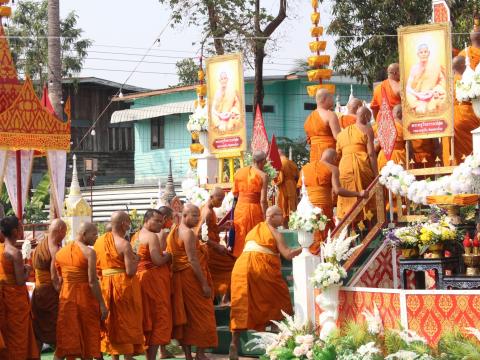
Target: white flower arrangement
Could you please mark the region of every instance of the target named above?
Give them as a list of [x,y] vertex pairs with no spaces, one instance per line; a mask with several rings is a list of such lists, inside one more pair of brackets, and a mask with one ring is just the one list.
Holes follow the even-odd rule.
[[217,208],[214,208],[215,213],[218,219],[222,218],[231,210],[233,206],[234,198],[233,192],[230,191],[224,198],[224,199],[221,206]]
[[391,330],[400,336],[399,337],[405,342],[405,343],[410,344],[417,342],[427,345],[427,340],[423,337],[419,335],[414,331],[406,329],[399,330],[397,329]]
[[385,360],[435,360],[431,356],[427,354],[422,354],[422,355],[415,353],[417,352],[406,350],[399,350],[399,351],[393,354],[391,354],[385,357]]
[[322,209],[317,207],[313,207],[310,209],[297,209],[297,211],[291,213],[289,219],[289,229],[296,230],[303,230],[309,232],[313,232],[317,230],[322,231],[325,229],[328,219],[326,215],[324,215]]
[[451,175],[442,177],[434,181],[425,181],[427,180],[416,181],[414,176],[406,171],[402,166],[390,161],[381,169],[379,182],[396,195],[405,196],[414,203],[427,205],[427,196],[436,195],[451,195],[472,193],[474,186],[476,180],[480,174],[480,156],[469,155],[459,166],[455,167]]
[[316,268],[311,279],[314,286],[321,289],[324,289],[334,285],[341,285],[343,281],[347,276],[347,272],[341,265],[337,263],[325,262],[321,262]]
[[182,181],[182,189],[185,195],[186,201],[195,205],[200,208],[204,206],[208,200],[210,195],[208,191],[203,188],[198,186],[196,181],[190,178]]
[[338,237],[332,238],[329,231],[328,236],[326,240],[321,246],[321,257],[327,261],[334,263],[339,263],[348,259],[361,245],[356,246],[352,247],[352,245],[356,239],[357,239],[358,235],[347,237],[347,232],[348,230],[346,226],[342,231]]
[[470,64],[470,58],[468,52],[468,48],[465,49],[467,55],[466,58],[466,68],[462,76],[461,80],[457,81],[455,85],[455,92],[457,100],[461,102],[474,100],[480,97],[480,66],[477,65],[475,70],[471,69]]
[[372,312],[368,310],[364,310],[361,314],[365,317],[368,329],[368,332],[373,335],[383,335],[384,331],[384,328],[382,319],[380,315],[378,307],[374,303],[373,314]]
[[207,242],[209,238],[208,233],[208,227],[207,223],[203,223],[201,227],[201,238],[203,242]]
[[195,109],[195,112],[189,116],[189,120],[187,123],[187,130],[192,133],[197,132],[204,131],[208,131],[208,106],[205,104],[202,108],[199,104]]
[[[31,242],[28,240],[24,240],[21,250],[22,256],[23,259],[26,260],[30,259],[32,250]],[[46,240],[47,239],[43,240],[46,241]]]

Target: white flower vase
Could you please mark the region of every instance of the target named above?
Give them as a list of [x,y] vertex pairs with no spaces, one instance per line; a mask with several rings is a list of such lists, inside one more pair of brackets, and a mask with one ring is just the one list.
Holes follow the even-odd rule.
[[472,107],[476,116],[479,117],[480,117],[480,98],[478,97],[474,99],[472,99]]
[[316,302],[322,310],[322,312],[319,317],[320,331],[320,340],[325,341],[331,333],[333,331],[337,328],[338,311],[339,301],[339,292],[341,285],[332,285],[324,289],[316,298]]
[[208,136],[208,132],[206,131],[200,131],[199,134],[199,143],[204,147],[204,151],[203,153],[204,155],[208,155],[210,154],[209,149]]
[[310,255],[309,248],[313,243],[313,233],[305,231],[306,230],[298,230],[297,236],[298,240],[298,242],[302,248],[302,251],[301,256],[303,256]]

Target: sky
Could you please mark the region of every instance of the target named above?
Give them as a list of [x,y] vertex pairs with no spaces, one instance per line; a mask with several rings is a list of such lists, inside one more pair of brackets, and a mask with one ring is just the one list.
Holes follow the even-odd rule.
[[[202,38],[202,32],[199,28],[182,26],[174,29],[168,25],[170,9],[162,5],[156,0],[127,1],[123,0],[60,0],[61,18],[73,10],[78,14],[78,26],[84,30],[83,37],[94,40],[80,76],[93,76],[150,89],[158,89],[177,84],[175,62],[183,58],[199,56],[199,42]],[[310,20],[311,6],[308,0],[290,0],[291,6],[287,11],[287,18],[276,31],[278,50],[264,61],[265,75],[285,75],[293,68],[295,59],[301,58],[305,59],[310,55],[307,42],[311,41],[309,32],[311,25]],[[326,27],[331,19],[329,2],[321,4],[322,25]],[[276,15],[278,7],[278,0],[263,0],[262,5]],[[327,36],[327,54],[334,55],[334,43],[332,38]],[[151,47],[148,55],[139,66],[138,63]],[[253,70],[246,69],[245,76],[253,75]],[[132,74],[129,73],[138,66],[137,71]],[[155,43],[160,34],[160,42]]]

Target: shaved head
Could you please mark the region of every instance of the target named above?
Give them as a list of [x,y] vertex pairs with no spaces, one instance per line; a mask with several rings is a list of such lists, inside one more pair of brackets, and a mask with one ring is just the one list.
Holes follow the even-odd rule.
[[216,207],[220,207],[225,197],[225,193],[223,189],[219,187],[214,187],[210,192],[210,206]]
[[200,218],[200,211],[198,207],[193,204],[189,203],[188,203],[183,207],[182,218],[182,224],[191,229],[197,226],[199,222]]
[[97,227],[93,224],[89,222],[82,222],[79,227],[77,231],[76,237],[76,241],[78,241],[86,245],[93,245],[98,235]]
[[353,97],[355,98],[350,99],[347,104],[347,109],[349,114],[356,114],[357,111],[359,107],[360,107],[364,104],[363,103],[360,99]]
[[392,112],[395,120],[401,121],[402,119],[402,108],[401,104],[398,104],[393,107]]
[[321,160],[328,163],[336,165],[337,154],[335,150],[331,148],[328,148],[324,150],[322,154]]
[[49,231],[50,233],[64,229],[68,228],[67,227],[66,223],[62,220],[58,218],[52,221],[49,227]]
[[453,58],[452,63],[452,67],[455,73],[460,75],[464,75],[463,74],[466,68],[466,58],[462,56],[457,56]]
[[264,151],[258,150],[254,150],[252,158],[253,158],[253,162],[257,164],[261,162],[266,160],[266,155]]
[[393,63],[389,65],[387,69],[388,77],[390,79],[398,82],[399,80],[400,82],[400,68],[398,63]]
[[266,214],[267,217],[271,217],[274,214],[278,213],[282,213],[282,209],[278,206],[276,205],[272,205],[274,206],[271,206],[267,209]]
[[331,109],[333,105],[334,101],[332,94],[329,91],[325,89],[319,89],[316,93],[316,100],[317,106],[322,108],[325,109]]
[[82,222],[80,225],[80,226],[77,231],[77,235],[84,235],[86,232],[95,230],[97,229],[95,225],[89,222]]
[[357,121],[361,121],[359,122],[364,125],[368,124],[371,119],[372,115],[371,111],[365,106],[361,106],[357,111]]
[[110,224],[111,222],[112,230],[115,233],[121,234],[123,236],[129,228],[131,223],[129,215],[126,212],[122,211],[117,211],[112,214]]
[[210,195],[215,196],[223,196],[224,194],[224,190],[222,188],[218,187],[214,187],[210,192]]
[[49,235],[48,239],[58,245],[62,242],[66,235],[67,230],[67,226],[65,222],[62,220],[57,218],[52,221],[49,227],[48,231]]
[[182,215],[185,215],[197,212],[199,212],[199,208],[195,205],[191,203],[186,203],[183,208]]
[[269,207],[266,212],[266,222],[273,227],[276,228],[282,225],[283,223],[283,213],[282,209],[278,206],[274,205]]

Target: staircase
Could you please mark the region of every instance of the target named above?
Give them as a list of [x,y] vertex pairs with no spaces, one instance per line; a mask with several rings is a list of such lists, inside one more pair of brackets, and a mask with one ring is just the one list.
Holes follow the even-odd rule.
[[[228,354],[231,340],[231,334],[229,325],[230,323],[230,307],[225,307],[215,306],[215,312],[217,328],[218,342],[218,348],[213,349],[213,353],[220,354]],[[251,346],[245,346],[249,341],[255,338],[255,331],[250,330],[243,333],[240,340],[239,353],[240,356],[259,356],[263,355],[263,352],[259,350],[251,350]],[[289,287],[290,295],[293,305],[293,285],[292,262],[282,258],[282,265],[281,272]],[[290,247],[295,247],[300,246],[298,245],[296,232],[285,230],[283,233],[286,244]]]

